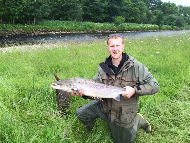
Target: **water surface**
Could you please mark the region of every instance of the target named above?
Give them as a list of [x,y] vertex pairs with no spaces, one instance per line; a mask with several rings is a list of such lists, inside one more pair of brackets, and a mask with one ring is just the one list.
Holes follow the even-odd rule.
[[[107,38],[108,35],[112,33],[62,33],[60,34],[49,34],[37,35],[31,36],[33,35],[27,36],[14,36],[0,37],[0,47],[3,47],[12,44],[31,44],[47,42],[67,41],[90,41],[96,39],[102,39]],[[190,32],[190,30],[185,30],[181,31],[170,31],[152,32],[126,32],[122,33],[124,37],[137,37],[149,35],[157,35],[161,34],[165,35],[181,33]]]

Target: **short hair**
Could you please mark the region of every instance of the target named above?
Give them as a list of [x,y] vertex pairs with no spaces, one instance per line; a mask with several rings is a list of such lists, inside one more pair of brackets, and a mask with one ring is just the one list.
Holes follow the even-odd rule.
[[108,45],[109,38],[110,39],[116,39],[121,38],[122,40],[122,45],[124,42],[123,41],[123,37],[121,33],[116,33],[114,34],[110,34],[108,35],[107,44]]

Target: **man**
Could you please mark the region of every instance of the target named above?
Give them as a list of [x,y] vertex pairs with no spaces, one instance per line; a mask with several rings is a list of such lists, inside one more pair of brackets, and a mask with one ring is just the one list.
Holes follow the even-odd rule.
[[[94,79],[95,80],[101,82],[105,84],[123,87],[127,90],[121,95],[120,101],[115,101],[117,100],[107,98],[98,100],[93,100],[85,105],[79,106],[76,110],[76,114],[78,118],[84,125],[89,132],[93,128],[94,124],[96,118],[101,118],[106,121],[109,127],[110,131],[115,143],[125,143],[132,142],[136,135],[138,128],[143,128],[148,134],[151,130],[151,127],[148,121],[146,121],[138,112],[137,114],[138,108],[138,102],[139,96],[147,95],[151,95],[159,91],[159,86],[157,81],[143,64],[137,61],[132,57],[123,52],[125,45],[123,42],[123,38],[121,34],[110,34],[107,41],[107,48],[110,54],[110,56],[105,59],[105,61],[99,64],[98,71]],[[77,93],[72,92],[73,96],[75,94],[82,97],[83,91],[81,91]],[[83,98],[88,98],[87,96],[83,96]]]

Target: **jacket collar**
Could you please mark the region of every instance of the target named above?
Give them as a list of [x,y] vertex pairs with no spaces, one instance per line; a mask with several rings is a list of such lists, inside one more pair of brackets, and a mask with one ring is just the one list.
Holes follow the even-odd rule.
[[[105,72],[110,75],[114,75],[114,73],[112,69],[111,71],[111,67],[114,66],[111,61],[111,56],[110,56],[106,58],[105,61],[99,64],[100,66],[104,71]],[[122,53],[122,59],[118,67],[120,67],[120,69],[123,69],[124,65],[126,65],[126,61],[130,60],[129,59],[129,57],[126,53]]]

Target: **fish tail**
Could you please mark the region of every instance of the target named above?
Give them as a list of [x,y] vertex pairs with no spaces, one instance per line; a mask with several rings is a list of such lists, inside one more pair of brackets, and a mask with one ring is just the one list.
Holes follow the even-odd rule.
[[114,98],[112,98],[118,101],[120,101],[120,94]]
[[60,80],[58,76],[57,76],[55,72],[54,75],[57,81],[59,81]]

